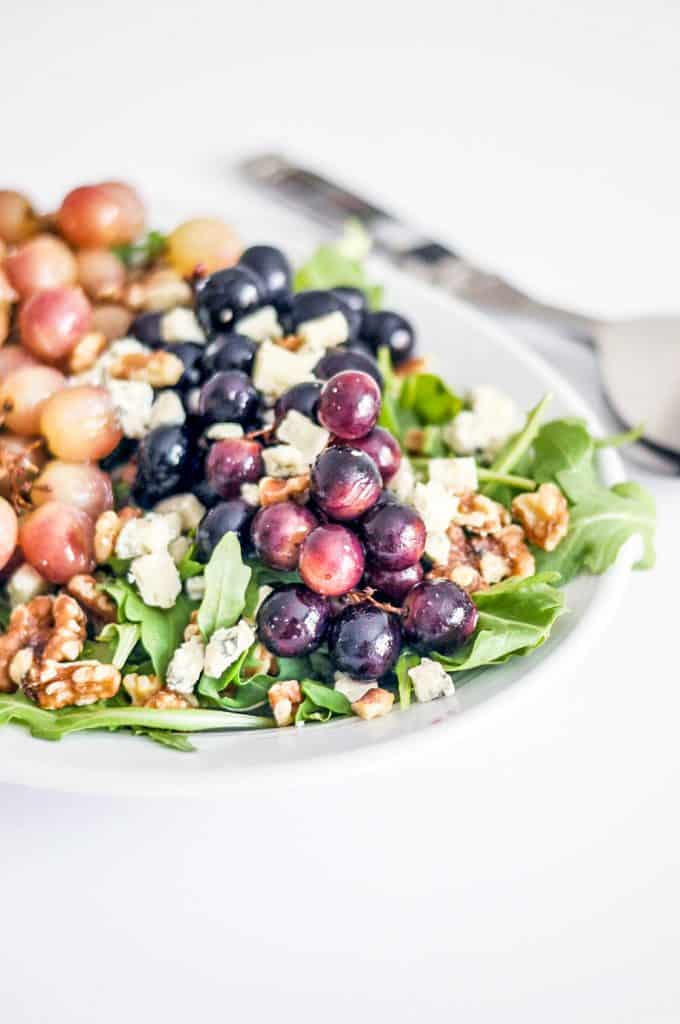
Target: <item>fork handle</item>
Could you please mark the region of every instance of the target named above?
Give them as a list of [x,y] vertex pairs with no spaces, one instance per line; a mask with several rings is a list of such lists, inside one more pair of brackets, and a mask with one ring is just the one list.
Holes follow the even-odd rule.
[[245,160],[240,167],[248,178],[272,191],[281,199],[328,225],[338,228],[349,218],[355,218],[363,224],[378,250],[402,268],[453,294],[457,297],[496,315],[520,317],[537,321],[584,342],[591,342],[599,323],[588,317],[554,306],[538,302],[506,280],[469,262],[449,247],[424,235],[376,205],[317,173],[294,164],[279,154],[264,154]]

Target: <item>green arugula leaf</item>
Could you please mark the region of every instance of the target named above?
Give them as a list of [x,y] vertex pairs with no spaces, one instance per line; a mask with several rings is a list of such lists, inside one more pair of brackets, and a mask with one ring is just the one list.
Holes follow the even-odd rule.
[[318,707],[325,709],[336,715],[351,715],[351,706],[349,700],[340,692],[319,682],[309,679],[304,679],[301,683],[301,692]]
[[169,609],[154,608],[146,605],[130,583],[123,580],[116,580],[104,585],[103,589],[116,601],[118,609],[119,624],[135,623],[139,624],[142,644],[153,663],[154,671],[162,680],[165,676],[168,664],[173,654],[182,641],[184,632],[192,611],[192,604],[185,596],[180,594],[174,606]]
[[401,410],[408,410],[414,413],[420,425],[424,426],[444,424],[453,419],[463,407],[463,400],[456,395],[440,377],[434,374],[425,372],[412,374],[404,378],[398,401]]
[[[538,433],[543,413],[553,398],[549,392],[541,400],[528,414],[524,427],[507,442],[492,462],[490,469],[496,474],[509,474],[518,464],[522,458],[530,449]],[[488,488],[487,493],[492,489]]]
[[171,749],[183,752],[195,752],[196,748],[188,739],[184,734],[167,730],[165,731],[157,729],[134,727],[132,731],[134,735],[143,736],[154,742]]
[[205,569],[205,593],[198,612],[198,623],[203,636],[206,640],[219,628],[232,626],[244,611],[248,583],[251,577],[251,570],[242,562],[240,545],[236,533],[230,532],[225,534],[216,547]]
[[417,653],[406,650],[401,653],[397,662],[394,670],[397,677],[399,699],[400,705],[404,708],[408,707],[411,701],[411,696],[413,685],[409,676],[408,671],[420,664],[421,658]]
[[178,564],[177,568],[182,581],[200,575],[205,571],[205,565],[199,562],[195,559],[195,544],[187,552]]
[[312,289],[328,289],[340,286],[356,287],[365,292],[371,309],[378,309],[382,302],[383,290],[381,286],[370,283],[363,264],[371,246],[370,238],[361,224],[357,221],[348,221],[340,239],[334,243],[320,246],[306,263],[297,269],[294,276],[293,286],[295,292]]
[[551,482],[557,483],[572,501],[578,501],[580,496],[587,494],[600,485],[594,459],[594,441],[584,421],[579,419],[562,419],[549,422],[542,427],[535,439],[531,474],[538,483]]
[[595,444],[595,448],[613,447],[617,448],[625,445],[633,443],[641,438],[644,434],[645,424],[641,423],[631,429],[596,439]]
[[144,238],[135,242],[114,246],[110,249],[128,269],[140,269],[150,265],[157,261],[164,254],[167,244],[167,237],[157,230],[152,230]]
[[123,624],[108,623],[97,637],[98,641],[115,645],[110,661],[117,669],[122,670],[135,647],[141,638],[141,631],[139,625],[132,623]]

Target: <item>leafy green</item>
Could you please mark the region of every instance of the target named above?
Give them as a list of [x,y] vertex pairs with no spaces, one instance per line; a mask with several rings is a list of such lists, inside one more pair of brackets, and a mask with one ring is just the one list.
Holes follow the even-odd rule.
[[641,438],[644,433],[644,423],[641,423],[631,429],[596,439],[595,444],[595,448],[614,447],[619,447],[633,443]]
[[143,736],[163,746],[182,752],[195,752],[196,749],[184,734],[167,730],[133,727],[132,732],[136,735]]
[[205,569],[204,565],[195,559],[195,546],[193,546],[186,553],[178,564],[177,568],[182,581],[194,577],[203,573]]
[[456,416],[463,406],[461,398],[457,396],[438,375],[423,372],[409,375],[404,378],[398,401],[402,410],[409,410],[413,412],[421,425],[440,425],[448,422]]
[[103,589],[117,602],[119,624],[136,623],[140,626],[141,642],[152,661],[155,674],[164,679],[169,661],[173,654],[182,641],[184,632],[192,611],[192,603],[183,595],[179,595],[174,606],[169,609],[161,609],[148,606],[144,603],[131,584],[124,580],[119,579],[106,584]]
[[411,699],[412,683],[407,671],[419,664],[421,659],[419,655],[410,651],[402,651],[394,669],[398,683],[398,690],[400,705],[404,708],[409,706]]
[[328,289],[340,286],[356,287],[364,291],[372,309],[380,308],[383,292],[382,286],[371,283],[362,264],[371,248],[371,240],[362,225],[357,220],[351,220],[346,223],[343,234],[335,243],[319,246],[308,261],[298,268],[294,276],[293,287],[296,292],[311,289]]
[[112,653],[111,662],[119,671],[124,667],[135,647],[141,638],[141,631],[139,625],[135,623],[108,623],[98,636],[98,640],[116,646]]
[[558,573],[547,572],[524,579],[511,579],[472,595],[479,612],[478,626],[474,636],[463,648],[451,655],[435,653],[431,656],[451,672],[465,671],[485,665],[501,663],[513,656],[526,656],[546,640],[555,621],[564,611],[564,595],[553,586],[559,579]]
[[536,489],[536,481],[530,478],[511,474],[497,472],[489,468],[478,466],[477,471],[478,480],[486,484],[497,484],[524,491],[530,491]]
[[216,547],[205,569],[205,593],[198,612],[198,623],[203,637],[207,639],[219,628],[232,626],[244,610],[247,588],[251,575],[251,570],[243,563],[238,538],[235,533],[229,532],[224,535]]
[[318,707],[326,709],[337,715],[347,715],[351,713],[351,704],[345,695],[330,687],[310,679],[304,679],[301,684],[301,692]]
[[85,707],[66,708],[58,711],[45,710],[32,703],[21,692],[11,694],[0,694],[0,726],[14,721],[27,726],[33,736],[49,740],[57,740],[73,732],[97,729],[115,730],[125,728],[178,732],[192,732],[266,728],[273,723],[267,718],[204,709],[164,710],[132,706],[120,706],[110,707],[105,704],[96,704]]
[[128,268],[140,269],[150,265],[157,261],[164,253],[167,245],[167,237],[157,230],[152,230],[144,238],[137,241],[112,247],[112,251],[123,264]]
[[508,474],[517,466],[520,460],[529,450],[539,430],[542,417],[545,410],[552,399],[552,395],[548,393],[541,400],[528,414],[524,427],[508,441],[492,462],[491,470],[498,474]]

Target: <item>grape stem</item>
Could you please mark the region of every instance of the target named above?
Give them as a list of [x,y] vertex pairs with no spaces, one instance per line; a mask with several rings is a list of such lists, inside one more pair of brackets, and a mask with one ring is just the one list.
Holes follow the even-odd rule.
[[373,596],[375,592],[372,588],[366,588],[362,590],[355,590],[349,591],[344,598],[353,604],[368,603],[386,612],[401,615],[401,609],[388,603],[379,601]]

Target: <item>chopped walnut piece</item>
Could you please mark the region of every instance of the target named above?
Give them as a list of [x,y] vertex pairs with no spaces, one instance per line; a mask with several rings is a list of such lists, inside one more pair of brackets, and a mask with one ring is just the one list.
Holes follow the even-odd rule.
[[114,553],[117,539],[123,527],[129,520],[140,516],[142,512],[127,506],[118,513],[112,510],[108,510],[100,515],[95,524],[94,547],[95,558],[98,564],[102,564],[108,561]]
[[156,694],[161,690],[161,682],[158,676],[131,673],[125,675],[122,680],[123,687],[130,697],[134,706],[143,706]]
[[113,697],[120,687],[120,673],[114,666],[91,660],[66,663],[45,659],[33,664],[23,685],[24,692],[44,708],[55,710],[68,706],[83,706]]
[[310,475],[307,473],[286,478],[262,477],[259,482],[259,497],[260,503],[263,507],[285,501],[291,500],[302,503],[306,502],[309,496],[310,482]]
[[296,680],[289,680],[273,684],[268,691],[268,699],[277,726],[282,727],[292,725],[295,717],[295,713],[302,700],[302,695],[299,684]]
[[176,692],[165,689],[160,689],[155,693],[145,702],[144,707],[160,710],[180,710],[192,708],[197,706],[196,700]]
[[179,356],[164,350],[157,350],[146,352],[130,352],[120,355],[112,364],[109,369],[109,375],[114,379],[146,383],[155,388],[163,388],[172,387],[177,384],[184,371],[184,366]]
[[502,505],[481,494],[468,492],[462,495],[459,502],[458,510],[454,516],[452,521],[455,525],[465,527],[472,533],[483,534],[496,533],[511,522],[511,518],[506,508]]
[[83,610],[75,599],[67,594],[62,593],[54,598],[52,605],[53,628],[42,653],[43,660],[59,662],[75,661],[80,654],[86,638],[87,619]]
[[503,554],[510,560],[511,570],[510,575],[514,577],[525,578],[535,574],[535,560],[533,555],[529,550],[525,542],[524,532],[520,526],[513,524],[504,528],[497,536],[503,550]]
[[497,533],[482,535],[467,535],[461,527],[453,525],[449,528],[450,550],[447,564],[435,564],[428,576],[432,578],[446,578],[456,583],[470,593],[481,590],[508,577],[527,577],[535,573],[535,560],[525,543],[523,530],[514,523],[504,527]]
[[363,719],[368,720],[383,716],[391,711],[395,700],[394,694],[386,690],[379,687],[374,687],[366,692],[363,697],[351,704],[351,708],[354,714]]
[[16,684],[10,673],[10,668],[17,654],[25,648],[41,652],[47,643],[53,622],[52,615],[52,598],[47,595],[40,595],[26,604],[18,605],[11,614],[7,630],[0,638],[0,692],[13,692],[16,688]]
[[201,636],[201,632],[198,623],[198,610],[194,610],[191,614],[189,621],[184,631],[183,638],[185,642]]
[[128,284],[124,290],[123,301],[129,307],[136,310],[145,310],[159,312],[170,310],[177,306],[188,305],[192,302],[192,290],[189,284],[175,271],[169,268],[157,268],[149,272],[142,278]]
[[67,592],[78,601],[81,606],[95,618],[103,622],[115,622],[117,616],[115,602],[105,593],[99,587],[94,577],[87,574],[80,574],[71,578],[66,587]]
[[544,483],[534,492],[529,492],[518,495],[512,502],[512,515],[522,525],[529,541],[545,551],[553,551],[565,536],[569,526],[569,512],[566,498],[557,486],[551,483]]
[[97,331],[92,331],[85,334],[76,344],[69,354],[66,365],[69,373],[74,374],[80,374],[92,368],[108,345],[108,341],[104,333]]
[[414,374],[425,372],[428,366],[428,361],[427,357],[422,356],[420,357],[413,357],[404,361],[394,368],[394,375],[399,378],[404,378]]
[[12,660],[9,666],[9,676],[12,681],[17,687],[21,685],[28,674],[33,664],[34,658],[34,653],[31,647],[25,647],[18,651]]
[[294,352],[299,350],[304,344],[304,339],[296,335],[293,334],[273,339],[274,343],[278,346]]
[[425,430],[418,428],[410,428],[404,433],[403,444],[405,449],[411,454],[422,454],[424,450],[427,436]]
[[252,652],[253,664],[242,669],[241,675],[244,680],[258,674],[275,675],[278,673],[279,667],[276,657],[259,641],[255,646]]

